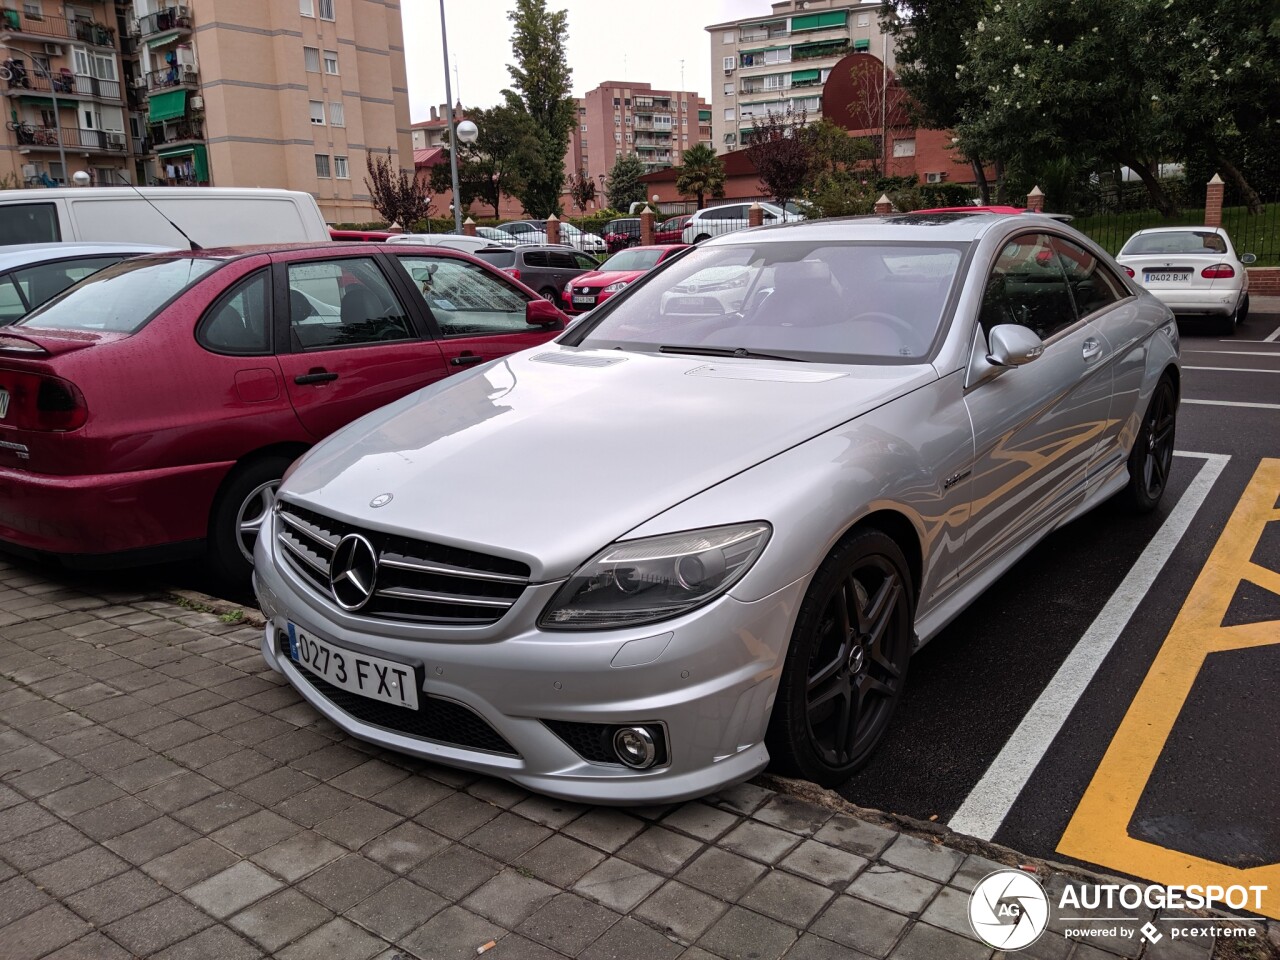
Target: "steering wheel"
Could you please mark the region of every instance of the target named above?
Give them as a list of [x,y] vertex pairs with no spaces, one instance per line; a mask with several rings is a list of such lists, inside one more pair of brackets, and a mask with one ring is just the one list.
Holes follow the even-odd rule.
[[919,351],[922,347],[919,341],[919,335],[915,328],[898,316],[878,311],[868,311],[851,316],[851,322],[868,321],[882,323],[896,330],[914,351]]

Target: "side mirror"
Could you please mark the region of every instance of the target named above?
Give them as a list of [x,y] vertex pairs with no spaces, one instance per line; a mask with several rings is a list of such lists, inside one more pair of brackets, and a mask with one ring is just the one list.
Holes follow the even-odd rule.
[[559,326],[565,322],[565,315],[550,301],[539,298],[526,302],[526,323],[533,326]]
[[1001,324],[991,329],[988,335],[989,350],[986,358],[989,363],[1001,367],[1013,367],[1027,364],[1041,356],[1044,349],[1043,341],[1027,327],[1015,324]]
[[1240,258],[1240,262],[1247,265],[1256,262],[1256,255],[1252,253],[1245,253]]

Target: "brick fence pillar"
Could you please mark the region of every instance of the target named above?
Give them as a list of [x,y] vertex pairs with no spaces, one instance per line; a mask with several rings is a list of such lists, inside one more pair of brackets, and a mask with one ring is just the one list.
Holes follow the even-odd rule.
[[748,227],[755,227],[763,225],[763,217],[764,211],[758,202],[753,202],[748,209]]
[[1026,209],[1032,212],[1043,212],[1045,203],[1045,195],[1038,185],[1033,187],[1026,197]]
[[1224,188],[1224,183],[1216,172],[1207,185],[1205,207],[1204,226],[1220,227],[1222,223],[1222,215]]
[[646,205],[640,213],[640,245],[649,245],[653,243],[654,228],[656,216],[652,210]]
[[469,215],[463,224],[463,235],[474,237],[477,236],[477,231],[475,222]]
[[560,224],[559,220],[553,212],[546,220],[546,232],[548,244],[557,245],[561,243],[560,234]]
[[891,213],[893,209],[893,204],[886,194],[882,193],[881,197],[875,202],[874,209],[875,213],[879,215],[885,215]]

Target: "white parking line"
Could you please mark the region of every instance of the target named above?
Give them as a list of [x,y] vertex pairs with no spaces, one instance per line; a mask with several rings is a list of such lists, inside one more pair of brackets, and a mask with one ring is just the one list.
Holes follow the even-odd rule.
[[1238,355],[1254,357],[1280,357],[1280,353],[1247,351],[1211,350],[1184,350],[1183,353],[1187,353],[1221,355]]
[[1280,339],[1280,327],[1276,327],[1278,328],[1262,340],[1261,342],[1275,342]]
[[1230,401],[1201,399],[1181,398],[1180,404],[1188,404],[1237,407],[1280,410],[1280,404],[1256,402]]
[[1244,368],[1219,367],[1215,366],[1200,366],[1184,365],[1182,369],[1187,370],[1210,371],[1233,372],[1266,373],[1280,373],[1280,369]]
[[1176,456],[1200,458],[1206,461],[1125,578],[1076,645],[948,824],[953,831],[989,840],[994,836],[1037,766],[1189,526],[1229,459],[1230,455],[1176,451]]

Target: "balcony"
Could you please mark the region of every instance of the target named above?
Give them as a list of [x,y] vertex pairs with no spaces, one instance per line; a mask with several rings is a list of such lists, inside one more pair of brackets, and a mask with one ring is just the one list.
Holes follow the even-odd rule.
[[845,39],[801,45],[792,48],[792,60],[797,61],[834,57],[841,57],[853,51],[853,44]]
[[161,147],[170,147],[188,143],[200,143],[205,139],[202,120],[187,120],[161,127],[154,125],[150,127],[151,135],[147,139],[152,150]]
[[60,145],[63,149],[94,153],[124,153],[126,149],[126,136],[121,132],[67,128],[56,129],[51,127],[33,126],[23,124],[15,132],[21,153],[33,150],[58,150]]
[[176,65],[166,70],[148,72],[145,76],[145,86],[148,92],[152,92],[182,86],[194,87],[198,82],[198,74],[194,65]]
[[115,48],[115,30],[107,26],[84,20],[69,20],[59,17],[33,17],[15,10],[5,9],[0,11],[0,42],[21,39],[49,42],[75,41],[96,46]]
[[741,29],[739,36],[741,43],[755,42],[787,36],[789,32],[788,25],[786,21],[764,24],[752,24]]
[[7,83],[6,94],[11,97],[31,96],[50,96],[57,95],[58,99],[98,100],[119,103],[122,98],[121,84],[116,80],[102,80],[92,77],[73,74],[69,71],[56,73],[52,78],[33,75],[29,70],[19,78],[11,78]]
[[192,25],[188,6],[171,6],[139,18],[137,22],[137,35],[149,45],[154,48],[165,35],[172,34],[174,39],[190,34]]

